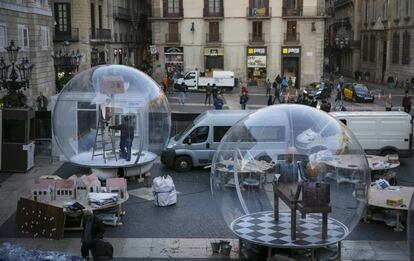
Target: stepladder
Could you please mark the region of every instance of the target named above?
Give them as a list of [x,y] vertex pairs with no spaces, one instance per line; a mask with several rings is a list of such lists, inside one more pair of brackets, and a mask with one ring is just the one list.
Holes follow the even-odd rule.
[[105,119],[100,112],[100,116],[98,122],[97,122],[95,139],[92,154],[92,160],[98,156],[102,156],[104,163],[106,164],[108,160],[114,158],[117,162],[117,158],[115,144],[115,135],[114,130],[109,130],[109,123],[110,125],[109,119]]

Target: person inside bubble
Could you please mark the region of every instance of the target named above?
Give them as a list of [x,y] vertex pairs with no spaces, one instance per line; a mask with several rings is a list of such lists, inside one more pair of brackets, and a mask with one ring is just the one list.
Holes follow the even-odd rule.
[[282,155],[284,160],[282,160],[278,162],[280,169],[280,176],[278,180],[280,182],[298,182],[298,174],[297,167],[294,161],[295,155],[297,151],[295,147],[288,147],[287,151],[285,155]]
[[126,161],[130,161],[131,159],[131,154],[132,144],[134,137],[134,129],[133,122],[130,118],[129,116],[123,116],[122,118],[122,122],[120,125],[112,126],[108,127],[111,129],[119,130],[121,131],[120,140],[119,147],[120,145],[120,157],[126,159]]

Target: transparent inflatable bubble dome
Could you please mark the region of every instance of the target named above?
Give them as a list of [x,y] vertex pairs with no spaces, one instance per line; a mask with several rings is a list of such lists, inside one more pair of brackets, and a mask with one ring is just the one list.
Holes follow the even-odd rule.
[[367,193],[370,182],[370,171],[364,151],[354,136],[345,125],[324,112],[308,106],[288,104],[270,106],[252,113],[241,120],[230,129],[223,138],[214,156],[211,172],[211,187],[213,196],[228,226],[239,238],[264,245],[284,247],[316,247],[335,243],[345,238],[360,221],[367,203]]
[[170,133],[171,119],[167,98],[156,83],[148,76],[142,72],[130,67],[118,65],[110,65],[91,68],[78,74],[68,82],[58,97],[53,113],[53,130],[55,139],[59,147],[67,159],[73,163],[91,167],[124,167],[154,161],[166,144]]

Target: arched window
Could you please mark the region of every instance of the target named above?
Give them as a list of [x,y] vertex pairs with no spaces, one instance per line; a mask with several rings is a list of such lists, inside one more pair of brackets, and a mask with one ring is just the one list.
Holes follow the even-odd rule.
[[370,38],[370,48],[369,52],[370,52],[369,58],[370,62],[375,62],[376,58],[375,60],[376,56],[375,58],[376,52],[376,39],[375,35],[371,35]]
[[411,46],[410,42],[411,38],[410,33],[407,32],[409,31],[405,31],[403,34],[402,53],[402,64],[410,64],[410,46]]
[[399,58],[400,40],[400,36],[398,32],[395,32],[393,36],[392,43],[392,63],[394,64],[398,64],[399,62]]

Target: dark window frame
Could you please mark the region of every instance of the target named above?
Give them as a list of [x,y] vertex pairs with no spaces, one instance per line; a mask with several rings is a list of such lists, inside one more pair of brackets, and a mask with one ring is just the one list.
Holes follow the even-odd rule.
[[221,142],[222,139],[230,128],[232,127],[230,126],[214,126],[213,129],[213,142]]
[[362,49],[363,53],[362,54],[362,60],[366,62],[367,60],[368,62],[368,37],[369,36],[365,35],[363,37],[362,45],[363,43]]
[[395,32],[393,35],[392,40],[392,62],[393,64],[397,64],[399,63],[400,47],[400,36],[399,32]]
[[407,65],[409,65],[411,60],[410,56],[411,48],[410,50],[411,44],[411,36],[409,32],[407,31],[406,30],[403,34],[402,52],[402,64]]
[[371,62],[375,62],[376,60],[376,50],[377,42],[376,38],[374,34],[373,33],[370,37],[370,41],[369,56],[369,61]]

